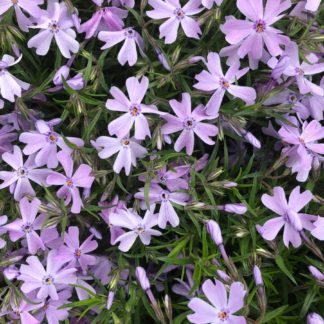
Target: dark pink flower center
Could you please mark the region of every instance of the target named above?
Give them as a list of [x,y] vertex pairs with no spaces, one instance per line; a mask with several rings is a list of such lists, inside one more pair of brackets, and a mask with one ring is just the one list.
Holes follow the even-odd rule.
[[28,174],[28,170],[24,167],[22,167],[18,169],[17,172],[17,176],[21,178],[26,178]]
[[44,277],[42,281],[44,285],[52,285],[54,281],[54,278],[50,275],[48,275]]
[[33,231],[33,227],[31,223],[28,222],[22,225],[22,230],[27,234]]
[[161,196],[161,200],[162,202],[166,202],[169,201],[169,193],[167,192],[162,192]]
[[181,20],[185,17],[185,13],[184,12],[181,8],[176,8],[178,9],[175,9],[174,13],[177,19]]
[[136,230],[139,236],[140,235],[145,231],[145,226],[141,224],[139,224],[136,229]]
[[74,253],[76,258],[79,258],[81,255],[81,250],[80,249],[76,249],[75,253]]
[[73,180],[72,179],[68,177],[67,179],[66,177],[66,185],[71,188],[72,186],[73,188]]
[[128,148],[130,144],[130,142],[129,138],[125,138],[121,140],[121,142],[122,146]]
[[219,82],[221,87],[222,87],[223,90],[227,90],[229,88],[230,84],[225,78],[221,78]]
[[224,311],[222,311],[218,313],[218,317],[221,321],[225,321],[228,317],[228,312]]
[[136,104],[132,104],[129,110],[131,115],[134,117],[138,116],[141,112],[141,110],[140,105]]
[[135,36],[135,31],[131,28],[127,28],[125,31],[125,36],[128,38],[134,38]]
[[47,141],[51,143],[51,144],[55,144],[58,140],[58,136],[53,132],[49,132],[51,133],[48,133],[47,137]]
[[266,25],[264,21],[260,19],[258,20],[254,23],[254,28],[257,33],[261,33],[265,31],[266,27]]
[[183,127],[187,130],[191,130],[195,128],[196,127],[196,123],[195,119],[191,117],[188,117],[184,119],[183,123]]
[[297,67],[295,70],[296,74],[300,76],[303,76],[304,75],[304,71],[300,68]]
[[48,26],[48,27],[52,33],[57,33],[59,30],[59,26],[57,21],[54,20],[50,22]]
[[160,183],[165,184],[166,183],[168,179],[166,175],[162,174],[160,176],[159,174],[159,179]]

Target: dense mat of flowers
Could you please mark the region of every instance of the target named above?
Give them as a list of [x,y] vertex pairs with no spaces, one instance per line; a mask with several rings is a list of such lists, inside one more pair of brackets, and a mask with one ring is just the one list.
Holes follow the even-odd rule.
[[0,323],[175,323],[243,324],[248,323],[324,323],[324,171],[324,128],[323,123],[324,101],[324,13],[318,0],[0,0]]

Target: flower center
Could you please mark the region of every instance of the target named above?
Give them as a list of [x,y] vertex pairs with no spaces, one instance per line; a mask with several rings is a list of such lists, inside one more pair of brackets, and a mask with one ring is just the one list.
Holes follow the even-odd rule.
[[290,94],[288,97],[288,102],[291,104],[295,104],[298,100],[297,96],[294,94]]
[[178,9],[175,9],[174,13],[177,18],[177,19],[181,20],[183,19],[185,15],[184,11],[180,8],[176,8]]
[[167,202],[169,200],[169,196],[168,192],[163,192],[161,195],[161,201],[163,202]]
[[22,167],[18,169],[17,172],[17,176],[21,178],[25,178],[28,174],[28,170],[24,167]]
[[27,234],[33,231],[33,227],[31,223],[28,222],[22,225],[22,230]]
[[57,21],[53,20],[53,21],[49,23],[49,28],[52,33],[57,33],[59,30],[59,26]]
[[125,31],[125,36],[128,38],[134,38],[135,36],[135,31],[131,28],[127,28]]
[[121,143],[123,147],[128,148],[130,144],[130,140],[127,138],[125,138],[121,140]]
[[228,89],[230,85],[228,81],[226,79],[222,78],[221,78],[219,82],[221,87],[222,87],[222,89],[226,90]]
[[21,312],[18,310],[16,311],[14,311],[14,313],[16,316],[20,316]]
[[160,175],[159,178],[160,183],[165,184],[167,181],[168,180],[166,175]]
[[69,187],[73,187],[73,182],[71,178],[66,178],[66,185]]
[[303,76],[304,75],[304,71],[300,68],[297,67],[295,70],[296,74],[300,76]]
[[137,230],[138,235],[141,235],[145,230],[145,226],[141,224],[138,225],[136,230]]
[[129,110],[131,115],[134,117],[138,116],[141,112],[141,110],[140,105],[136,104],[132,104]]
[[301,144],[305,144],[305,142],[303,138],[301,137],[300,136],[299,141]]
[[76,249],[75,253],[75,257],[79,258],[81,255],[81,250],[80,249]]
[[196,123],[195,119],[191,118],[192,117],[187,117],[183,122],[183,127],[187,130],[192,130],[194,127],[195,129]]
[[18,2],[18,0],[11,0],[13,5],[16,5]]
[[54,281],[54,278],[50,275],[48,275],[44,277],[42,281],[44,285],[52,285]]
[[228,317],[228,315],[226,311],[222,311],[218,313],[218,318],[222,321],[226,320]]
[[266,25],[264,21],[260,19],[261,20],[257,20],[254,24],[254,28],[257,33],[261,33],[265,31],[266,27]]
[[55,133],[51,132],[47,135],[47,140],[52,144],[56,143],[58,139],[57,135]]

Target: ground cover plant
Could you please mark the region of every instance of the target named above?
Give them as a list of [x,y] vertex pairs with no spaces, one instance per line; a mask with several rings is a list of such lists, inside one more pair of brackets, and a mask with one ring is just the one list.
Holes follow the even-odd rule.
[[0,0],[0,323],[175,323],[227,324],[260,323],[324,323],[324,184],[323,180],[324,140],[323,112],[324,108],[323,12],[320,0],[44,0]]

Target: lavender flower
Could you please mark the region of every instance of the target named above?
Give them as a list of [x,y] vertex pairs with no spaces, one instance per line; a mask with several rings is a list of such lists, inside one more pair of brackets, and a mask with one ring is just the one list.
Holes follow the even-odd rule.
[[55,172],[48,176],[46,180],[49,185],[57,185],[62,186],[57,192],[57,198],[65,198],[65,204],[68,205],[72,201],[71,213],[79,214],[83,205],[80,195],[79,188],[91,188],[93,182],[95,178],[91,174],[92,170],[90,166],[85,164],[81,164],[73,175],[73,161],[71,157],[63,151],[62,151],[57,154],[57,158],[61,165],[62,165],[65,172],[65,175]]
[[30,26],[30,28],[39,29],[43,30],[28,41],[28,48],[36,48],[36,53],[43,56],[48,53],[51,43],[54,37],[62,55],[67,58],[71,58],[71,53],[77,53],[79,50],[79,43],[75,40],[76,34],[72,28],[74,24],[72,17],[70,16],[65,2],[58,3],[58,0],[48,0],[48,4],[47,11],[42,16],[38,18],[38,24],[34,26]]
[[40,249],[45,250],[44,243],[36,231],[41,230],[45,218],[43,214],[38,217],[36,217],[41,203],[39,199],[35,198],[29,203],[26,197],[19,201],[20,212],[22,219],[17,219],[3,227],[9,232],[9,236],[11,241],[15,242],[23,237],[26,239],[28,248],[30,254],[34,254]]
[[15,96],[21,97],[21,89],[26,90],[29,88],[29,84],[18,79],[10,73],[8,72],[8,68],[17,64],[21,61],[22,55],[16,60],[12,56],[5,54],[2,58],[0,62],[0,93],[3,98],[13,102],[15,101]]
[[176,39],[180,24],[184,32],[187,37],[198,39],[202,32],[201,31],[198,23],[192,18],[190,16],[197,14],[203,10],[200,0],[190,0],[182,7],[179,0],[172,1],[162,0],[149,0],[149,4],[155,9],[145,12],[149,17],[153,19],[161,19],[168,18],[160,27],[160,38],[165,37],[165,44],[172,44]]
[[311,223],[317,218],[315,216],[307,214],[299,213],[301,209],[311,201],[313,196],[309,190],[308,190],[300,194],[300,188],[298,185],[291,193],[287,203],[284,190],[282,187],[275,187],[273,190],[274,195],[272,196],[265,194],[261,196],[262,203],[268,208],[280,216],[269,220],[260,229],[262,237],[267,240],[273,240],[278,234],[281,228],[284,227],[284,232],[283,241],[287,248],[290,242],[295,248],[301,246],[301,238],[300,233],[304,228],[310,231],[314,229],[314,225]]
[[210,280],[206,280],[202,286],[203,293],[204,293],[211,305],[205,301],[199,298],[194,298],[189,302],[188,307],[195,313],[187,316],[188,320],[192,323],[232,323],[243,324],[247,322],[243,316],[232,315],[244,306],[244,298],[246,294],[246,290],[241,282],[235,282],[231,284],[230,289],[229,298],[227,298],[227,293],[224,284],[216,279],[215,284]]
[[239,98],[246,102],[246,104],[252,104],[256,98],[256,93],[254,89],[250,87],[233,85],[234,81],[239,79],[248,72],[248,67],[239,71],[239,62],[235,62],[228,70],[224,76],[222,69],[219,55],[213,52],[208,54],[206,66],[207,66],[208,71],[204,70],[194,77],[198,82],[193,86],[197,89],[205,91],[215,91],[206,106],[206,113],[216,118],[225,93],[227,91],[234,96]]
[[37,169],[33,155],[30,156],[24,164],[21,150],[18,146],[14,146],[13,153],[9,153],[7,152],[2,155],[2,159],[9,165],[13,168],[13,171],[0,171],[0,178],[4,182],[0,185],[0,189],[10,186],[10,192],[14,194],[14,199],[18,202],[24,195],[30,195],[35,196],[35,192],[30,183],[30,180],[42,186],[47,186],[46,179],[52,171],[48,169]]
[[87,253],[94,251],[98,247],[98,243],[94,240],[92,240],[93,236],[94,235],[90,235],[80,246],[79,237],[79,228],[75,226],[70,226],[67,232],[64,233],[64,243],[66,244],[61,246],[58,251],[57,260],[64,263],[69,262],[68,266],[73,267],[80,266],[83,271],[87,270],[88,266],[96,264],[96,257]]
[[110,92],[114,99],[108,99],[106,105],[107,109],[113,111],[120,111],[125,113],[123,115],[109,123],[108,128],[110,135],[115,135],[119,138],[122,138],[128,135],[134,124],[135,124],[135,139],[144,140],[146,136],[151,137],[149,126],[147,120],[143,114],[146,113],[160,114],[156,106],[142,104],[143,99],[147,91],[149,84],[149,79],[144,76],[140,81],[135,77],[131,77],[126,80],[126,86],[129,98],[129,99],[116,87],[111,88]]
[[[47,165],[48,168],[56,168],[58,165],[57,148],[61,148],[65,153],[70,154],[72,153],[72,149],[66,145],[64,140],[59,134],[54,131],[53,127],[50,127],[46,122],[42,120],[37,120],[35,126],[37,131],[24,132],[20,135],[19,140],[21,142],[27,144],[23,150],[23,154],[30,155],[36,153],[35,158],[35,162],[38,167],[42,166]],[[72,143],[79,147],[83,147],[84,143],[82,139],[71,137],[67,137],[67,140]]]
[[94,141],[91,141],[92,145],[99,150],[98,154],[100,158],[105,159],[110,157],[118,152],[118,155],[114,163],[113,168],[114,172],[120,173],[121,169],[125,168],[126,175],[129,175],[132,164],[135,167],[137,164],[136,159],[144,157],[147,153],[147,150],[142,146],[133,138],[126,137],[122,138],[114,138],[105,136],[101,136]]
[[62,268],[62,263],[56,261],[56,251],[53,250],[49,252],[47,259],[47,264],[46,271],[42,264],[36,256],[29,256],[26,261],[28,265],[23,264],[20,268],[20,275],[17,279],[25,282],[21,285],[21,290],[25,293],[29,293],[38,289],[37,298],[42,300],[49,296],[54,300],[58,300],[59,298],[57,291],[60,287],[65,287],[76,282],[76,278],[75,274],[76,270],[75,268]]
[[142,38],[139,33],[132,28],[127,28],[120,31],[101,31],[98,35],[98,39],[107,43],[101,47],[102,50],[113,47],[115,45],[123,41],[125,41],[119,52],[117,57],[118,61],[121,65],[125,65],[128,61],[129,66],[133,66],[137,62],[137,58],[136,44],[138,47],[143,57],[144,55],[143,51],[144,49],[144,42]]
[[135,241],[138,236],[144,245],[149,245],[151,240],[151,236],[159,236],[163,234],[160,231],[152,229],[152,227],[156,226],[158,222],[157,215],[151,211],[147,211],[143,219],[137,214],[131,210],[123,211],[125,210],[120,210],[118,214],[114,214],[114,213],[110,215],[110,221],[112,225],[124,228],[131,230],[117,237],[113,244],[119,243],[119,249],[124,252],[127,252],[131,248]]
[[206,119],[214,119],[214,116],[207,116],[204,112],[204,105],[197,106],[191,113],[191,96],[187,93],[183,93],[181,102],[174,100],[169,101],[169,103],[176,115],[176,116],[169,114],[161,116],[168,122],[162,128],[161,130],[164,135],[168,135],[178,131],[182,131],[174,146],[175,151],[179,152],[185,146],[187,155],[192,155],[194,147],[194,136],[195,134],[204,142],[209,145],[216,144],[210,137],[216,136],[218,132],[218,128],[214,125],[201,122]]

